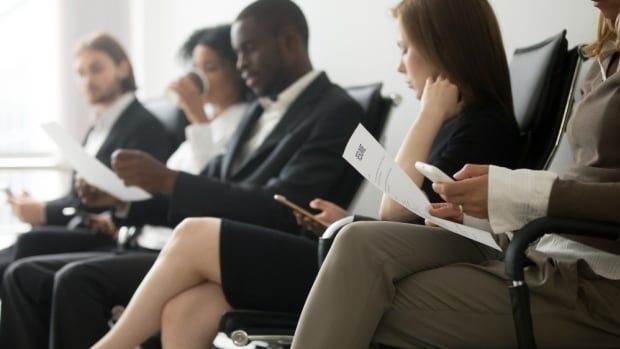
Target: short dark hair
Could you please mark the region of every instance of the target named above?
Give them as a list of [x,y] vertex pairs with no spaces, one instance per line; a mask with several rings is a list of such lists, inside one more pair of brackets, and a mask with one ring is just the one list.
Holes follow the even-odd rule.
[[118,65],[123,62],[127,62],[129,69],[129,74],[121,83],[121,87],[123,92],[135,91],[137,88],[133,71],[133,68],[127,54],[120,43],[112,36],[106,33],[97,33],[80,42],[77,46],[75,52],[75,57],[87,50],[93,50],[102,52],[106,54]]
[[235,64],[237,59],[237,55],[232,47],[231,40],[231,26],[227,24],[195,30],[181,47],[179,51],[179,57],[185,61],[190,61],[195,47],[199,45],[207,46],[215,51],[223,59],[231,62]]
[[290,0],[258,0],[249,5],[237,16],[236,21],[252,18],[256,19],[269,27],[273,33],[278,33],[287,27],[291,26],[299,33],[307,49],[309,41],[309,31],[306,19],[302,11],[297,4]]
[[[196,46],[201,45],[209,48],[215,51],[218,56],[223,60],[231,64],[236,72],[236,67],[237,55],[232,46],[231,39],[231,25],[227,24],[217,26],[199,29],[193,32],[181,47],[179,51],[179,57],[186,62],[191,61],[194,50]],[[254,95],[242,79],[239,79],[240,85],[241,96],[243,100],[248,101],[254,99]]]

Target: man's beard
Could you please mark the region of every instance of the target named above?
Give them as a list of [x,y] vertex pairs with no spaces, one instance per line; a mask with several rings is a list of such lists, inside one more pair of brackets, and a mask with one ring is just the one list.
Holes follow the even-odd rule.
[[91,104],[108,104],[112,102],[118,98],[122,93],[123,92],[119,89],[115,88],[110,88],[103,93],[99,95],[95,95],[91,100]]

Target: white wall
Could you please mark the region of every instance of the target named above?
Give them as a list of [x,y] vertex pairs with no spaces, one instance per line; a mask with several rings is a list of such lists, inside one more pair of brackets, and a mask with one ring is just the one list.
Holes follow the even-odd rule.
[[77,77],[74,65],[74,52],[77,42],[94,32],[106,32],[116,37],[131,55],[132,50],[131,39],[131,21],[132,14],[130,4],[127,0],[102,0],[94,1],[72,0],[61,0],[59,19],[60,25],[60,44],[59,51],[60,82],[62,94],[60,108],[60,121],[77,137],[82,137],[89,123],[88,117],[90,109],[87,102],[77,87]]
[[[386,93],[396,92],[403,96],[403,102],[394,112],[388,125],[385,142],[389,152],[395,154],[402,138],[418,110],[419,104],[403,84],[403,78],[396,73],[396,67],[399,56],[395,43],[395,25],[388,9],[398,1],[356,0],[297,0],[309,20],[311,41],[311,56],[316,67],[327,71],[333,80],[343,85],[353,85],[376,81],[384,81]],[[175,60],[176,51],[187,35],[197,28],[233,20],[237,12],[250,2],[249,0],[206,1],[202,0],[184,0],[181,7],[178,1],[166,0],[135,0],[134,13],[142,13],[134,24],[133,38],[138,76],[142,97],[152,97],[160,95],[166,85],[181,69]],[[532,44],[556,33],[564,28],[568,29],[569,45],[587,41],[593,37],[596,13],[589,0],[490,0],[497,14],[503,32],[507,52],[511,52],[517,47]],[[366,188],[358,205],[359,212],[374,215],[377,210],[379,194],[374,188]]]

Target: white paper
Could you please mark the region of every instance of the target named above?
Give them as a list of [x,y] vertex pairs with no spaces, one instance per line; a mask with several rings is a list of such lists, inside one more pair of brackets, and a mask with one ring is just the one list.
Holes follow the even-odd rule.
[[86,153],[81,145],[72,138],[71,135],[56,122],[51,122],[42,125],[43,129],[60,149],[63,155],[72,167],[85,181],[101,190],[106,192],[123,201],[128,202],[145,200],[151,198],[150,194],[142,189],[134,186],[130,187],[125,186],[121,179],[110,169],[94,157]]
[[415,214],[428,220],[445,229],[498,250],[502,251],[489,232],[470,227],[429,215],[430,202],[424,193],[395,162],[365,128],[360,123],[350,138],[343,154],[343,158],[349,162],[358,172],[392,199],[405,207]]

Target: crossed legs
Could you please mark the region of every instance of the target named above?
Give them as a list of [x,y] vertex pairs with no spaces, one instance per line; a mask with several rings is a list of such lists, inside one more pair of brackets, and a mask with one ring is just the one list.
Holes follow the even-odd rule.
[[224,297],[221,287],[221,280],[219,243],[221,220],[212,218],[186,219],[177,227],[172,238],[163,250],[155,263],[138,288],[118,322],[93,348],[131,349],[143,342],[150,336],[161,329],[164,347],[202,348],[211,343],[217,332],[217,325],[222,314],[230,308]]

